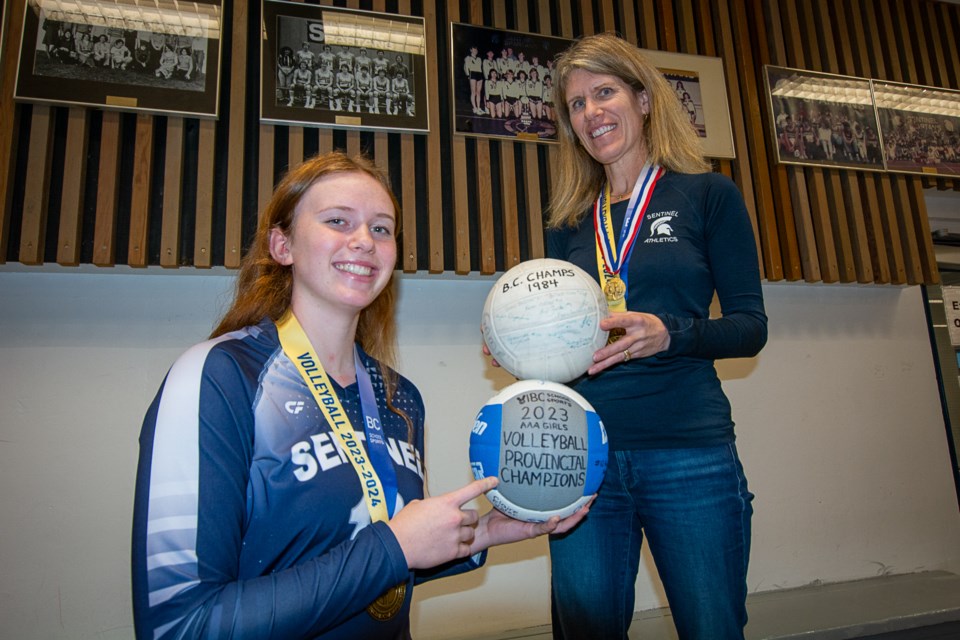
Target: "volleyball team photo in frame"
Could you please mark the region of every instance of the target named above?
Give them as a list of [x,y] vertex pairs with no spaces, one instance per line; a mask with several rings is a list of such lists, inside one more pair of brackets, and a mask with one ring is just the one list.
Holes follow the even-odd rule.
[[263,122],[294,125],[398,131],[425,134],[429,129],[424,22],[422,18],[276,0],[263,0],[263,37],[261,51],[260,117]]
[[942,88],[910,85],[886,81],[872,80],[873,94],[883,144],[885,165],[888,171],[950,177],[960,176],[960,91]]
[[557,142],[555,119],[552,70],[554,58],[569,46],[573,40],[451,22],[451,73],[453,126],[455,134],[544,142]]
[[80,3],[55,3],[28,0],[25,8],[14,99],[22,101],[214,118],[218,116],[222,9],[222,0],[198,0],[189,3],[157,2],[146,5],[136,0]]
[[771,132],[780,163],[880,171],[885,169],[880,129],[871,91],[870,80],[854,77],[771,66],[765,66],[767,90],[772,120]]

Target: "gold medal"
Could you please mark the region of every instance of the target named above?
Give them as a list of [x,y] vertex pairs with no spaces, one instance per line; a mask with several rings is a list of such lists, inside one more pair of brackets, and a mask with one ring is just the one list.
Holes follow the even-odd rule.
[[609,304],[615,304],[624,300],[626,291],[625,283],[620,278],[617,274],[611,277],[606,279],[604,286],[604,294]]
[[614,328],[609,331],[608,336],[607,345],[612,344],[621,338],[626,333],[625,329],[621,328]]
[[393,618],[401,609],[404,603],[407,587],[407,582],[399,584],[385,592],[367,607],[367,611],[370,616],[376,620],[383,622]]

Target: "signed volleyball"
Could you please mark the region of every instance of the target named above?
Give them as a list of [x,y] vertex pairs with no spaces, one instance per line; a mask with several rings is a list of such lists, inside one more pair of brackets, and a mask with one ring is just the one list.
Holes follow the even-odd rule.
[[537,380],[523,380],[508,386],[486,403],[478,413],[470,438],[469,457],[475,479],[493,476],[500,478],[498,486],[485,494],[494,507],[515,519],[542,523],[555,515],[565,517],[575,512],[599,489],[607,466],[608,448],[606,433],[599,417],[591,406],[580,394],[561,384]]
[[483,338],[492,356],[509,372],[519,379],[538,379],[564,383],[582,375],[592,363],[592,354],[606,344],[608,333],[600,329],[599,322],[609,313],[604,294],[595,280],[575,264],[555,259],[535,259],[522,262],[502,275],[488,294],[483,311],[481,326]]

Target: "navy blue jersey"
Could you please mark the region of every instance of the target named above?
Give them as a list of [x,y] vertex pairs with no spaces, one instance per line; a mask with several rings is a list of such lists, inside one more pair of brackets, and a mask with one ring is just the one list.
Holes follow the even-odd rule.
[[[592,404],[603,420],[613,450],[710,446],[734,440],[730,406],[714,368],[714,358],[753,357],[766,342],[767,330],[754,234],[742,198],[733,181],[717,173],[682,174],[667,171],[658,181],[643,219],[628,264],[627,310],[654,314],[663,321],[672,339],[668,350],[647,358],[636,358],[580,380],[572,386]],[[592,210],[575,227],[552,230],[547,235],[547,256],[575,263],[599,281]],[[626,201],[611,206],[611,217],[618,234],[627,211]],[[715,291],[721,307],[722,318],[710,319],[710,307]]]
[[[295,367],[280,348],[274,323],[267,321],[192,347],[173,365],[144,420],[136,492],[133,534],[133,587],[135,626],[139,638],[404,638],[409,636],[409,610],[414,576],[393,533],[384,522],[372,524],[357,475]],[[392,403],[413,421],[412,439],[404,419],[386,407],[384,382],[377,362],[361,351],[361,358],[372,379],[390,455],[397,473],[398,506],[423,497],[423,403],[417,388],[401,376]],[[377,622],[364,610],[378,595],[402,582],[408,585],[403,609],[389,621]],[[357,383],[344,388],[332,383],[360,439],[364,439]],[[477,558],[447,566],[446,574],[474,567],[482,560]]]

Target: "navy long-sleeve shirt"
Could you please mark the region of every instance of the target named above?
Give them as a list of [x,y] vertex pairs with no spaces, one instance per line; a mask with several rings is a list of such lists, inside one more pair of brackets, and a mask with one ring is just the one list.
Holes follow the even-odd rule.
[[[133,525],[132,566],[135,628],[139,638],[339,638],[409,638],[409,610],[414,582],[477,567],[484,555],[416,574],[408,569],[402,549],[386,522],[371,523],[359,478],[296,368],[280,347],[275,325],[270,320],[192,347],[173,365],[143,422]],[[392,402],[409,416],[414,426],[411,439],[403,419],[386,407],[384,382],[377,362],[361,351],[361,358],[372,380],[388,449],[397,476],[398,506],[423,497],[423,402],[415,386],[401,376]],[[401,582],[408,586],[401,610],[388,621],[377,621],[364,610],[376,597]],[[343,388],[331,381],[360,440],[365,440],[357,384]]]
[[[655,314],[665,323],[671,338],[669,350],[650,357],[634,359],[571,384],[596,408],[608,432],[612,450],[710,446],[734,440],[734,426],[729,405],[714,367],[714,359],[755,356],[766,342],[767,332],[755,239],[741,195],[733,182],[720,174],[681,174],[666,171],[657,184],[645,214],[628,265],[627,310]],[[569,260],[599,279],[592,211],[576,227],[551,230],[547,236],[547,257]],[[626,214],[627,202],[612,205],[611,214],[617,235]],[[710,319],[709,312],[715,291],[720,303],[722,317]]]

